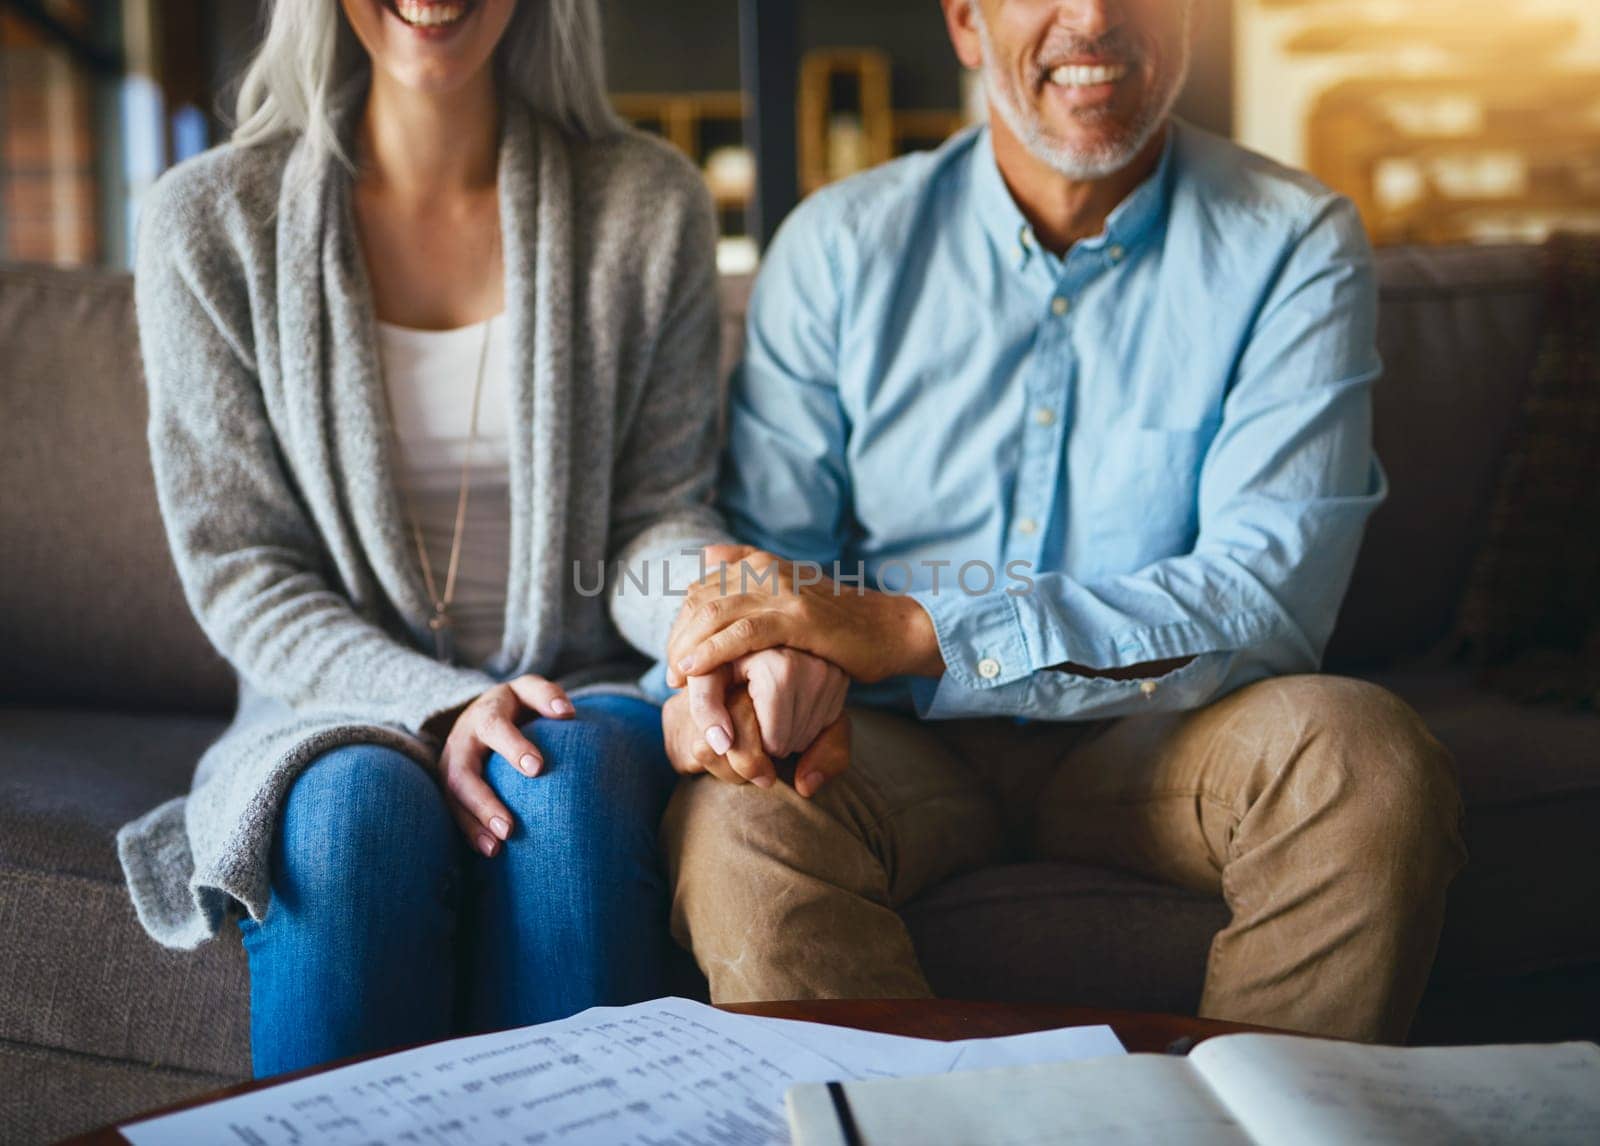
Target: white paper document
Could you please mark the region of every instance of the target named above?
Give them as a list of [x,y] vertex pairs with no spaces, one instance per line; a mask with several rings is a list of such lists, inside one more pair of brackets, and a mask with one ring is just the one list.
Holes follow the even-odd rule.
[[118,1128],[134,1146],[380,1146],[568,1146],[574,1144],[657,1146],[757,1146],[788,1143],[784,1092],[795,1083],[872,1078],[1126,1054],[1109,1027],[1084,1027],[1004,1038],[949,1043],[869,1033],[817,1024],[734,1015],[688,1000],[672,998],[623,1008],[595,1008],[559,1022],[439,1043]]

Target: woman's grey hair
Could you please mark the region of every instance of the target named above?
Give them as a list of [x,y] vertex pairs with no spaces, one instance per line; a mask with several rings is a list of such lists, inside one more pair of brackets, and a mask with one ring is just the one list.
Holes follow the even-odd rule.
[[[334,96],[358,72],[371,69],[371,61],[342,13],[339,0],[272,0],[266,33],[260,47],[243,73],[237,97],[231,142],[247,147],[287,133],[303,133],[313,148],[330,152],[352,168],[353,162],[340,146],[332,117]],[[596,0],[520,0],[494,56],[501,82],[563,128],[585,139],[602,138],[620,127],[607,95],[600,18]]]

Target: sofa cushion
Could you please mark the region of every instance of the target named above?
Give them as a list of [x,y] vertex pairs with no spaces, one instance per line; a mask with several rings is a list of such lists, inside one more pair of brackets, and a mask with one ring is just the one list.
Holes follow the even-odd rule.
[[101,271],[0,267],[0,454],[0,611],[7,639],[0,643],[0,695],[11,701],[96,704],[127,709],[223,713],[232,709],[234,677],[198,628],[183,598],[159,515],[146,440],[147,412],[128,275]]
[[212,1091],[240,1080],[234,1075],[198,1073],[0,1041],[0,1143],[14,1144],[54,1142]]
[[1593,827],[1600,822],[1600,716],[1545,706],[1524,705],[1474,686],[1466,670],[1389,673],[1373,678],[1410,702],[1456,759],[1467,808],[1468,865],[1453,886],[1435,971],[1436,979],[1453,980],[1600,964],[1600,836]]
[[902,911],[933,990],[945,997],[1026,1002],[1048,1002],[1193,1014],[1199,1000],[1211,938],[1230,917],[1222,900],[1115,871],[1061,863],[1025,863],[984,868],[949,880]]
[[[1468,867],[1453,883],[1433,981],[1443,983],[1600,964],[1600,808],[1600,717],[1520,705],[1474,688],[1463,674],[1418,672],[1379,681],[1410,701],[1456,758],[1467,808]],[[1035,863],[983,869],[951,880],[909,906],[904,912],[936,992],[964,997],[1190,1011],[1198,1004],[1210,939],[1229,917],[1223,901],[1148,882],[1131,874],[1060,864]]]
[[240,1079],[250,1075],[247,968],[235,928],[193,952],[171,951],[153,942],[139,926],[123,882],[113,840],[118,826],[187,788],[196,758],[223,727],[216,719],[134,715],[78,710],[0,707],[0,968],[0,1040]]
[[1428,650],[1448,633],[1484,530],[1486,511],[1538,348],[1543,322],[1540,247],[1387,248],[1379,252],[1380,306],[1379,345],[1385,372],[1374,392],[1374,445],[1392,483],[1389,500],[1374,513],[1325,663],[1339,670],[1392,663]]

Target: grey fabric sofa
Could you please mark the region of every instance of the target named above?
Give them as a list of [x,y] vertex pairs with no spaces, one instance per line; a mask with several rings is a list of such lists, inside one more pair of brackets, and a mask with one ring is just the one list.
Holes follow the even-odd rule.
[[[0,950],[0,1142],[32,1142],[70,1133],[250,1075],[247,968],[235,931],[191,954],[160,949],[139,929],[121,881],[112,839],[118,824],[187,787],[191,765],[231,712],[234,679],[187,613],[166,549],[146,457],[144,399],[128,278],[113,273],[0,267]],[[1536,248],[1394,250],[1382,254],[1384,380],[1379,391],[1379,446],[1394,492],[1373,523],[1327,668],[1375,678],[1411,700],[1458,757],[1469,806],[1470,866],[1455,885],[1435,973],[1413,1042],[1600,1036],[1600,718],[1520,706],[1477,690],[1460,671],[1426,666],[1450,624],[1482,526],[1485,506],[1542,327]],[[1193,1011],[1211,937],[1227,918],[1222,902],[1105,870],[1037,863],[990,868],[952,881],[906,911],[937,989],[945,995]],[[729,358],[734,355],[746,283],[725,283]]]

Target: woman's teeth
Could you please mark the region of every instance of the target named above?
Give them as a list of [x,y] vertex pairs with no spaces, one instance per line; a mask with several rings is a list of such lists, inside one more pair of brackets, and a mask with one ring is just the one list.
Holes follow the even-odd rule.
[[393,0],[393,8],[403,21],[414,26],[425,27],[436,27],[454,23],[466,14],[470,6],[468,2],[450,3],[422,3],[415,0]]
[[1129,72],[1126,64],[1097,66],[1083,65],[1067,65],[1053,69],[1049,75],[1051,82],[1059,86],[1068,87],[1087,87],[1118,82]]

